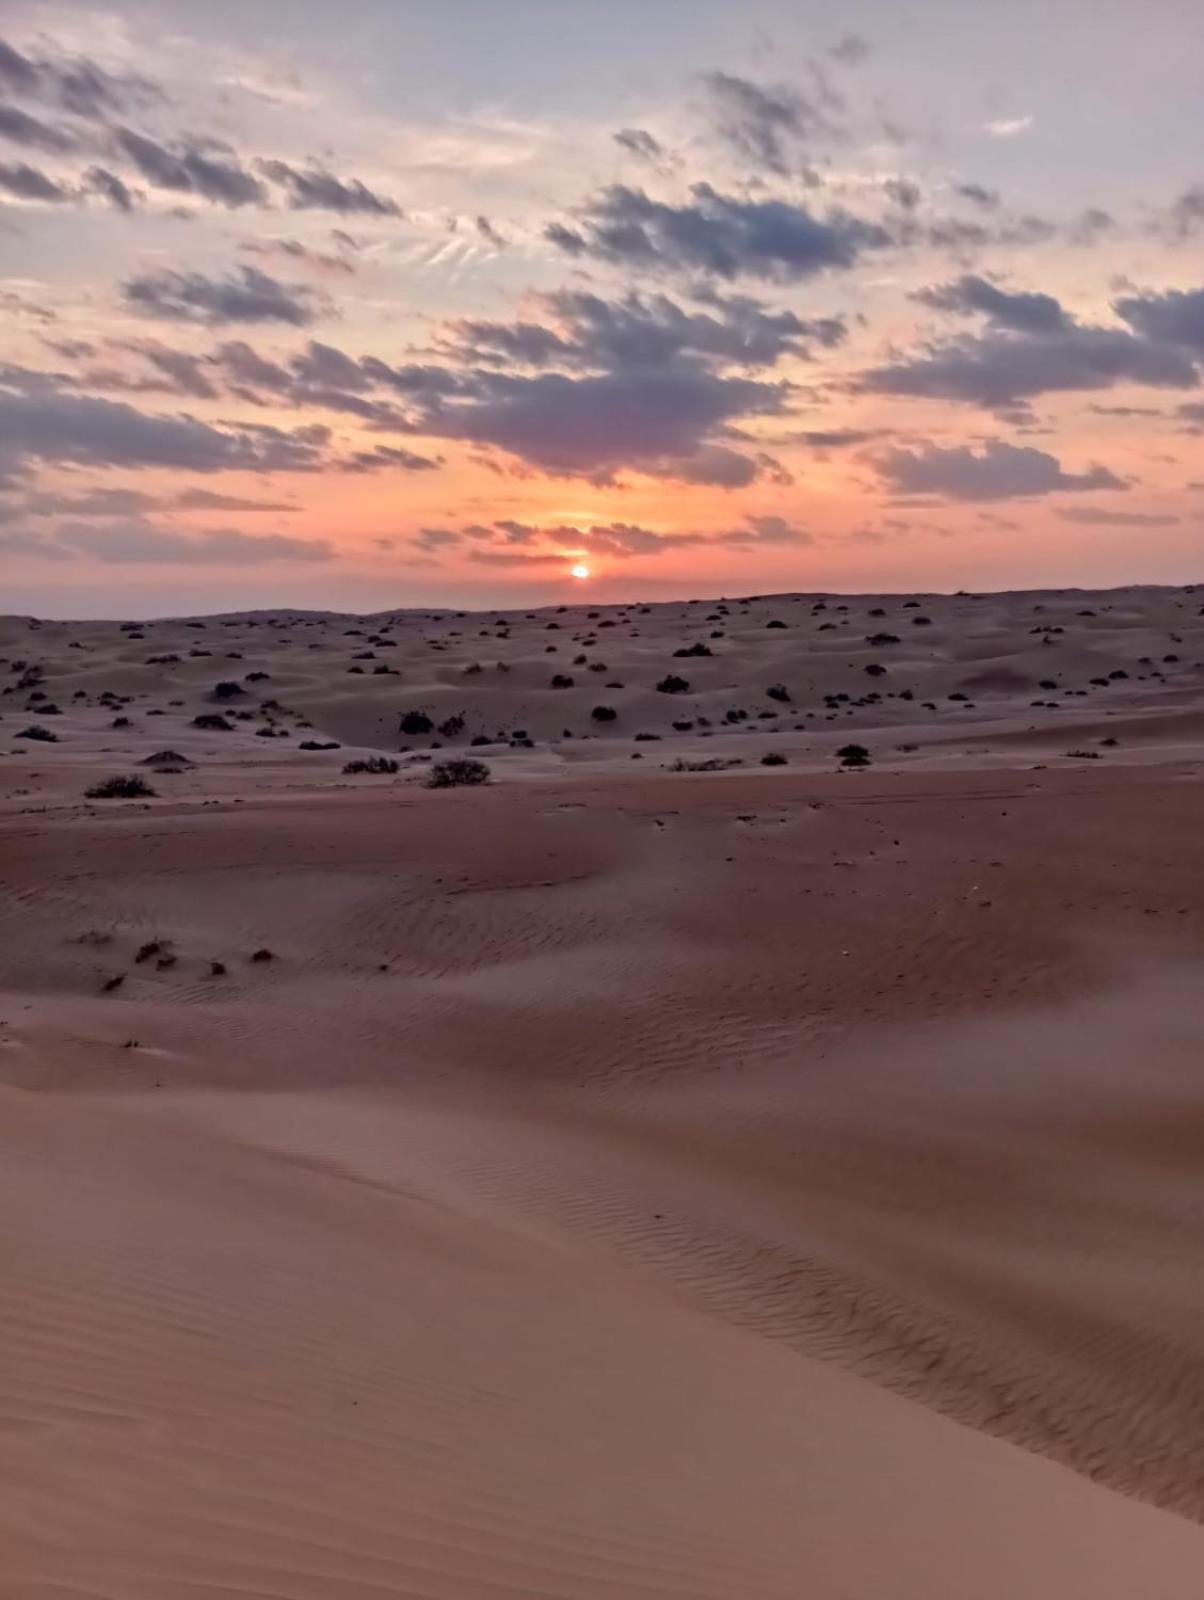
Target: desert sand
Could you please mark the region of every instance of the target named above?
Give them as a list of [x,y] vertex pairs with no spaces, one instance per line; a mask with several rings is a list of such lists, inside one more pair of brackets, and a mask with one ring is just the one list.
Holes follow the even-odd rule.
[[[982,596],[805,596],[487,613],[255,614],[128,624],[0,621],[0,1172],[5,1220],[0,1397],[0,1593],[15,1600],[321,1600],[692,1597],[714,1600],[1181,1600],[1200,1591],[1204,1516],[1204,590],[1137,589]],[[432,762],[469,755],[489,764],[487,786],[427,788]],[[133,774],[154,792],[141,798],[87,798],[97,781]],[[344,773],[372,755],[397,761],[396,773]]]

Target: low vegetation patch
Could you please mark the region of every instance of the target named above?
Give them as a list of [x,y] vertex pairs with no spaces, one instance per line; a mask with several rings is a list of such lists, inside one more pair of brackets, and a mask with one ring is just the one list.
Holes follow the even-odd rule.
[[156,792],[142,777],[135,775],[118,775],[104,779],[89,787],[85,792],[87,798],[97,799],[154,797]]
[[867,767],[871,762],[870,752],[863,745],[852,743],[840,748],[837,753],[842,765],[846,767]]
[[388,775],[396,774],[399,770],[399,763],[394,759],[382,756],[374,756],[366,758],[357,758],[346,763],[343,768],[344,774],[361,774]]
[[457,758],[435,763],[432,767],[425,787],[436,789],[463,786],[476,786],[488,783],[492,777],[488,764],[472,758]]

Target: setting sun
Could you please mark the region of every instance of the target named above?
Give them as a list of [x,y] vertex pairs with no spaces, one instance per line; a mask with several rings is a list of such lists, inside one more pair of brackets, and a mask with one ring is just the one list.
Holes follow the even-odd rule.
[[578,580],[584,580],[590,578],[590,569],[586,564],[577,563],[570,570],[571,576]]

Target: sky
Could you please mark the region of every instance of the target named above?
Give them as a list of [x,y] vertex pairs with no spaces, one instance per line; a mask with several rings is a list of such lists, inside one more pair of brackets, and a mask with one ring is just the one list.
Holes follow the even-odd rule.
[[106,7],[0,0],[0,609],[48,616],[125,617],[253,608],[490,607],[771,592],[989,589],[1199,581],[1204,504],[1204,8],[1195,0],[912,0],[744,0],[238,0],[159,0]]

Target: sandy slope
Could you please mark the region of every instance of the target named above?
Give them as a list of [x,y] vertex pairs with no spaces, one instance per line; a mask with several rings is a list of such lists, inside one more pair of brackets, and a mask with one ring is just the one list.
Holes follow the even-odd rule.
[[[498,780],[485,790],[432,794],[416,778],[343,779],[342,751],[301,754],[289,740],[190,729],[224,672],[268,670],[324,737],[410,704],[443,716],[441,667],[482,619],[393,623],[406,680],[345,678],[343,619],[309,619],[330,645],[293,667],[304,625],[230,627],[243,660],[139,664],[116,627],[6,624],[0,655],[41,664],[57,743],[19,741],[34,684],[6,697],[0,732],[0,1184],[7,1223],[1,1303],[0,1594],[27,1597],[629,1596],[1176,1597],[1193,1593],[1204,1558],[1200,1158],[1204,841],[1191,595],[1139,592],[923,601],[943,635],[915,695],[828,714],[804,682],[838,692],[823,633],[794,643],[786,770],[755,765],[765,735],[698,729],[637,747],[625,734],[484,751]],[[924,712],[920,696],[1057,651],[1131,672],[1067,703],[1101,760],[1063,757],[1072,712],[1021,707],[1015,682]],[[194,759],[148,802],[83,803],[84,784],[170,746]],[[672,661],[681,606],[637,613],[641,638],[609,651],[631,682]],[[772,664],[761,617],[724,656],[743,705]],[[544,696],[490,687],[498,722],[539,734]],[[876,753],[869,772],[836,772],[832,749],[853,736]],[[718,775],[660,770],[720,750],[747,765]],[[683,698],[650,691],[639,714],[679,718]],[[814,625],[810,600],[750,605]],[[1036,605],[1068,633],[1028,635]],[[217,629],[147,628],[178,643]],[[1180,653],[1155,679],[1137,657]],[[102,688],[146,698],[102,708]]]

